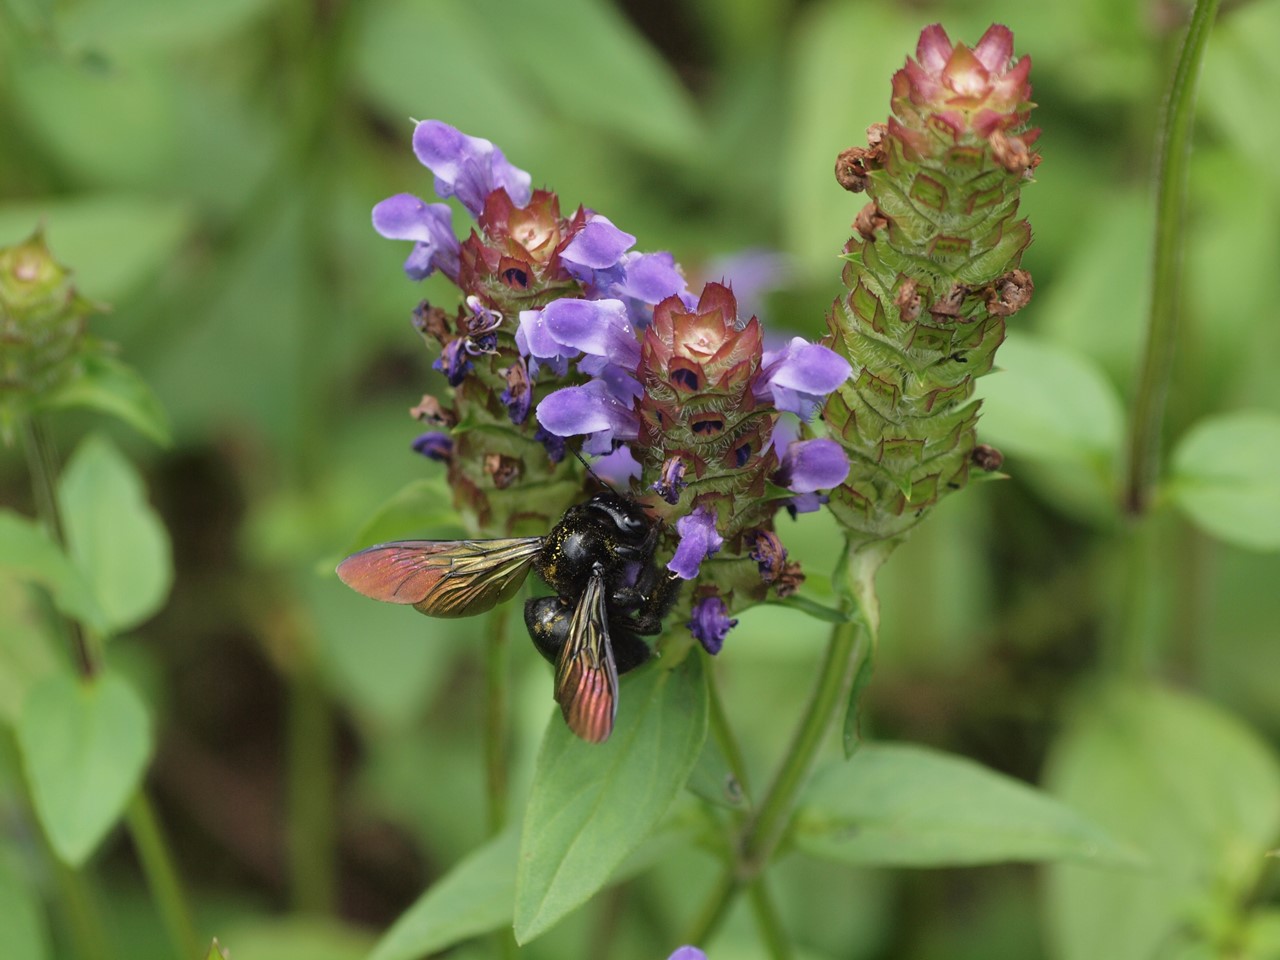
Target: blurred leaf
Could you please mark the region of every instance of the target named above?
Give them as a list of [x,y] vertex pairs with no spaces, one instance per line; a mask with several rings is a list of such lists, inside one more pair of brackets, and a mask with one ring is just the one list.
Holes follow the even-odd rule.
[[156,396],[141,375],[131,367],[112,356],[99,352],[83,358],[82,374],[43,399],[43,404],[51,408],[88,407],[116,416],[159,445],[168,446],[171,441],[168,419]]
[[1090,359],[1063,346],[1022,333],[1011,334],[998,353],[999,370],[978,382],[977,393],[983,399],[981,435],[1007,453],[1047,462],[1074,461],[1108,473],[1118,451],[1122,430],[1123,412],[1116,391]]
[[162,522],[147,501],[145,487],[134,466],[103,436],[91,436],[81,443],[67,465],[60,480],[58,494],[71,558],[90,584],[105,616],[107,632],[118,632],[148,618],[163,605],[173,578],[169,538]]
[[444,949],[466,939],[500,928],[511,921],[515,896],[515,877],[520,831],[511,828],[476,849],[427,890],[392,926],[379,940],[368,960],[412,960]]
[[106,631],[107,619],[84,575],[36,523],[8,510],[0,510],[0,569],[9,570],[22,579],[34,581],[49,590],[59,610],[99,631]]
[[348,554],[372,545],[400,539],[463,539],[467,534],[461,524],[458,512],[451,507],[452,495],[442,475],[428,479],[413,481],[376,509],[347,548]]
[[250,922],[231,927],[224,938],[231,946],[225,951],[230,960],[364,960],[370,950],[372,938],[364,931],[334,919],[319,917],[297,916]]
[[797,812],[794,834],[797,847],[813,856],[851,864],[889,866],[935,866],[1063,859],[1094,861],[1105,864],[1133,864],[1134,855],[1114,842],[1105,831],[1064,804],[1026,784],[984,768],[970,760],[907,744],[872,744],[863,747],[853,758],[818,772]]
[[712,736],[705,739],[701,752],[686,785],[693,794],[715,805],[733,809],[744,809],[747,805],[742,785],[734,775],[726,757],[716,738]]
[[67,7],[60,12],[59,35],[64,46],[70,49],[84,48],[109,50],[113,52],[155,49],[167,52],[188,45],[212,45],[243,26],[273,4],[273,0],[222,0],[218,3],[209,3],[202,0],[90,0]]
[[118,819],[140,783],[151,754],[152,738],[146,709],[131,687],[117,675],[106,673],[86,682],[65,674],[49,676],[29,692],[16,730],[36,812],[57,855],[73,867],[82,864]]
[[179,147],[176,135],[178,111],[168,68],[142,60],[113,64],[94,56],[73,58],[51,54],[31,46],[24,56],[15,58],[15,77],[9,90],[24,122],[47,146],[55,162],[66,166],[89,183],[128,185],[144,189],[174,163]]
[[[16,722],[28,689],[37,681],[57,668],[59,661],[36,611],[30,602],[30,589],[17,579],[6,574],[0,576],[0,723],[12,725]],[[0,540],[6,535],[0,523]]]
[[46,960],[50,955],[47,933],[41,905],[31,878],[24,877],[15,861],[6,850],[0,850],[0,942],[3,946],[5,960]]
[[1271,908],[1257,911],[1249,920],[1244,935],[1246,956],[1263,960],[1280,956],[1280,909]]
[[1263,550],[1280,549],[1280,414],[1244,411],[1207,419],[1194,426],[1178,443],[1172,456],[1168,493],[1193,521],[1210,533],[1236,545]]
[[[559,115],[595,126],[642,148],[696,161],[704,134],[692,99],[664,60],[613,4],[599,0],[561,0],[541,7],[537,16],[521,17],[519,30],[496,30],[487,34],[498,46],[496,59],[527,75]],[[487,23],[499,22],[513,15],[508,0],[480,0],[474,6]],[[547,56],[551,50],[566,51],[564,56]],[[625,107],[620,101],[620,92],[625,90]]]
[[605,882],[627,855],[643,842],[686,782],[701,751],[707,728],[707,694],[699,655],[689,655],[673,669],[656,663],[623,678],[616,724],[611,739],[598,746],[581,741],[568,730],[557,712],[548,728],[538,759],[526,812],[517,881],[514,933],[519,943],[529,942],[590,898]]
[[799,595],[792,595],[784,598],[772,598],[766,601],[776,606],[781,606],[796,610],[814,619],[824,622],[836,624],[848,622],[852,616],[833,607],[821,604],[807,597]]
[[1255,172],[1279,182],[1273,159],[1280,148],[1280,131],[1276,124],[1259,121],[1273,112],[1275,91],[1280,88],[1280,69],[1275,60],[1272,40],[1280,29],[1280,12],[1274,4],[1247,4],[1232,10],[1230,14],[1219,17],[1205,51],[1198,101],[1199,112],[1215,127],[1229,136],[1236,147],[1253,161]]
[[[178,202],[114,194],[98,194],[85,197],[9,202],[0,206],[0,243],[29,235],[35,225],[44,222],[47,240],[59,261],[74,270],[75,285],[90,298],[110,302],[123,298],[166,265],[192,226],[189,208]],[[99,317],[90,321],[92,331],[110,330],[111,317]]]
[[1100,956],[1153,957],[1195,917],[1235,908],[1253,886],[1265,862],[1264,854],[1280,831],[1280,767],[1266,745],[1236,719],[1207,702],[1154,687],[1115,687],[1093,690],[1076,704],[1070,722],[1050,755],[1047,780],[1053,792],[1121,838],[1145,850],[1153,868],[1143,873],[1104,872],[1079,866],[1055,865],[1048,875],[1049,937],[1055,955],[1065,960],[1092,960]]

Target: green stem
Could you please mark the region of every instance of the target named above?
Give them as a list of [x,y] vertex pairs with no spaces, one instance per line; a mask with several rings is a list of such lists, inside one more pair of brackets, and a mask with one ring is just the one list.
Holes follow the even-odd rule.
[[1130,427],[1128,468],[1122,507],[1135,517],[1147,511],[1159,468],[1161,430],[1175,355],[1181,285],[1179,281],[1185,233],[1183,228],[1197,80],[1202,57],[1220,0],[1197,0],[1180,53],[1167,101],[1160,142],[1156,177],[1157,209],[1150,309],[1143,357]]
[[334,824],[333,716],[323,687],[309,662],[297,664],[290,681],[288,744],[289,812],[288,830],[291,891],[294,908],[302,912],[326,914],[332,910],[336,881]]
[[112,955],[98,905],[85,875],[62,863],[53,851],[49,849],[50,860],[53,864],[61,907],[68,922],[75,955],[84,960],[111,960]]
[[793,956],[792,948],[767,886],[767,878],[761,875],[748,886],[748,896],[761,937],[772,960],[790,960]]
[[144,791],[138,790],[126,811],[126,822],[131,835],[151,893],[156,902],[177,960],[194,960],[202,955],[202,948],[176,869],[154,810]]
[[751,790],[745,760],[740,747],[729,723],[718,688],[714,672],[708,668],[707,673],[709,700],[709,722],[711,732],[723,754],[748,806],[751,807]]

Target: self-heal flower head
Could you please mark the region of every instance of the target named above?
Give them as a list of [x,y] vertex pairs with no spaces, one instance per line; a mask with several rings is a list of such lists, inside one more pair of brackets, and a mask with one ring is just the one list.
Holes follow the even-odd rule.
[[727,606],[719,595],[704,597],[695,602],[688,626],[693,636],[701,643],[708,653],[714,655],[719,653],[729,630],[738,624],[738,620],[729,618]]
[[486,198],[495,190],[503,189],[517,206],[524,206],[531,198],[531,175],[508,162],[501,150],[488,140],[466,135],[442,121],[428,120],[417,123],[413,136],[413,148],[418,160],[435,175],[435,191],[442,199],[453,195],[478,219],[484,207]]
[[703,505],[677,521],[676,528],[680,539],[674,555],[667,565],[668,569],[685,581],[697,578],[703,560],[719,551],[725,541],[716,528],[717,515],[715,511]]
[[414,241],[414,247],[404,265],[405,272],[412,280],[422,280],[437,269],[453,280],[457,279],[459,271],[459,243],[452,230],[452,212],[446,204],[428,204],[408,193],[396,195],[377,204],[372,211],[373,226],[380,235],[389,239]]

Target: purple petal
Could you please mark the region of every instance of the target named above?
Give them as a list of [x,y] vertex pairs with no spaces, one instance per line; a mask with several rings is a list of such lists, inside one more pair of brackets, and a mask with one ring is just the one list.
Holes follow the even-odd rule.
[[643,254],[626,254],[621,259],[624,275],[621,285],[621,293],[653,306],[672,295],[683,296],[688,294],[687,284],[672,255],[668,251]]
[[680,946],[667,960],[707,960],[706,956],[702,951],[695,947],[691,946]]
[[597,379],[584,385],[564,388],[551,393],[539,403],[536,412],[537,421],[552,434],[563,437],[585,434],[605,433],[610,439],[633,440],[638,434],[638,419],[632,407],[625,405],[610,395],[606,384]]
[[592,216],[560,255],[562,261],[592,270],[599,270],[614,266],[622,255],[635,244],[636,238],[613,225],[606,217],[597,214]]
[[852,372],[850,363],[828,348],[796,337],[783,350],[766,352],[763,359],[764,376],[756,390],[757,399],[772,399],[775,408],[794,413],[807,420],[815,414],[825,396],[847,380]]
[[459,269],[459,243],[452,230],[452,212],[446,204],[427,204],[411,194],[398,194],[377,204],[372,211],[373,226],[379,234],[389,239],[415,241],[415,246],[405,264],[405,271],[413,280],[421,280],[438,268],[452,279],[457,277]]
[[453,442],[447,433],[436,431],[432,431],[423,434],[414,440],[411,446],[413,450],[432,460],[447,462],[450,458],[453,448]]
[[543,310],[522,310],[519,316],[519,322],[515,338],[517,347],[523,356],[549,359],[561,356],[560,347],[547,329],[543,320]]
[[794,521],[798,514],[816,512],[829,501],[829,497],[825,495],[816,493],[803,493],[791,498],[784,502],[785,507]]
[[613,299],[585,300],[564,298],[548,304],[541,312],[540,324],[559,346],[561,355],[573,355],[580,351],[594,356],[606,358],[611,362],[634,370],[640,359],[640,344],[629,322],[626,306],[622,301]]
[[783,458],[781,467],[775,476],[775,481],[797,493],[805,494],[836,486],[843,482],[850,469],[848,458],[841,446],[833,440],[824,439],[793,442],[789,445]]
[[531,178],[529,174],[511,165],[500,150],[487,140],[468,136],[449,125],[435,119],[418,123],[413,134],[413,148],[420,162],[435,174],[435,190],[440,197],[456,196],[474,217],[479,217],[489,192],[504,187],[515,206],[522,207],[531,199]]
[[723,541],[716,528],[716,513],[703,504],[690,514],[677,520],[676,527],[680,540],[674,555],[666,567],[682,579],[688,580],[696,578],[703,560],[720,549]]
[[[687,625],[693,635],[703,646],[709,654],[715,655],[721,650],[724,639],[730,629],[738,624],[738,619],[729,619],[724,601],[718,596],[708,596],[697,601],[693,607],[691,619]],[[701,956],[700,952],[695,951],[685,956]],[[694,948],[681,948],[686,952]]]
[[593,472],[608,483],[620,489],[627,489],[633,479],[638,479],[641,473],[641,465],[637,462],[628,446],[624,444],[619,446],[610,453],[590,462]]

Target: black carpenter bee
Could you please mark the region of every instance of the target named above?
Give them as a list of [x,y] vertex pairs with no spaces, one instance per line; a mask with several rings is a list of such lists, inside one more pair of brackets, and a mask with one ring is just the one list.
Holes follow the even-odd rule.
[[487,611],[515,595],[532,567],[557,595],[529,599],[525,606],[525,623],[538,652],[555,665],[555,696],[569,728],[582,739],[596,744],[610,737],[617,709],[618,676],[646,662],[651,650],[640,637],[656,635],[678,594],[680,580],[659,570],[653,562],[660,528],[634,499],[609,490],[570,508],[546,537],[451,541],[401,541],[370,547],[345,559],[336,570],[343,582],[365,596],[393,603],[410,604],[429,617],[466,617]]

